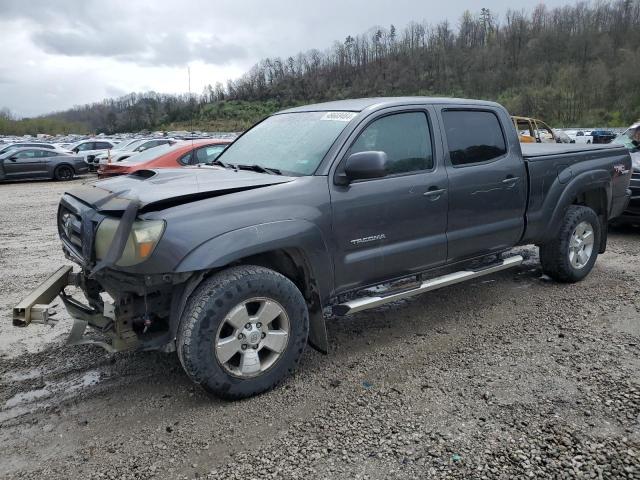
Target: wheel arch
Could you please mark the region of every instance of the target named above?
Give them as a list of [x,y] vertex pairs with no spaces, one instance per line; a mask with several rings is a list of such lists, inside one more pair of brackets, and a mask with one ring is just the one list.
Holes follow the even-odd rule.
[[611,175],[607,170],[586,171],[575,177],[566,185],[550,215],[550,220],[540,243],[543,243],[553,238],[558,231],[569,205],[582,205],[592,208],[601,220],[602,241],[599,249],[602,254],[606,245],[606,224],[611,203]]
[[600,243],[598,246],[598,253],[604,253],[606,250],[607,241],[608,223],[608,217],[610,201],[610,195],[604,186],[598,187],[582,191],[574,198],[572,204],[575,205],[580,205],[588,207],[595,211],[600,221]]
[[[308,221],[288,220],[248,227],[230,232],[210,240],[191,251],[177,267],[176,272],[196,272],[197,284],[210,275],[225,268],[238,265],[257,265],[274,270],[291,280],[301,291],[308,305],[310,326],[309,341],[312,347],[324,353],[328,352],[328,343],[323,308],[332,289],[333,263],[326,245],[318,227]],[[225,252],[222,256],[217,252]]]

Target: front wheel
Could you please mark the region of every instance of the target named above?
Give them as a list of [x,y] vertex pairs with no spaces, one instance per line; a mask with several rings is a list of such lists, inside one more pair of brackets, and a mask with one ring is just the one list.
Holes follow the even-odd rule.
[[54,171],[54,178],[59,181],[66,181],[74,179],[74,171],[72,167],[68,165],[59,165]]
[[597,258],[601,237],[601,223],[595,211],[588,207],[579,205],[573,205],[568,208],[556,238],[540,247],[540,259],[544,273],[556,280],[567,283],[575,283],[585,278],[592,269]]
[[307,341],[309,320],[306,303],[299,289],[286,277],[270,269],[254,266],[239,266],[217,273],[203,282],[192,295],[187,303],[178,332],[177,343],[178,356],[188,376],[210,393],[225,399],[240,399],[261,393],[272,388],[295,369]]

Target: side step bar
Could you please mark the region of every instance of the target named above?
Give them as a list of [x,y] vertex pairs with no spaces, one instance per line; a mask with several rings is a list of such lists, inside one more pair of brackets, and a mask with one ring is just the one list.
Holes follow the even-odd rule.
[[340,316],[358,312],[380,306],[395,301],[458,283],[494,273],[503,270],[521,265],[523,261],[523,256],[517,255],[505,259],[500,262],[478,270],[463,270],[427,280],[415,288],[383,296],[370,296],[359,298],[337,305],[333,307],[333,313]]

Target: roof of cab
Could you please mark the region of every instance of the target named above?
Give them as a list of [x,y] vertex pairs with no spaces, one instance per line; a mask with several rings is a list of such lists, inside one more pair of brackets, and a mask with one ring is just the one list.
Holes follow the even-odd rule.
[[320,111],[346,111],[359,112],[369,109],[374,110],[391,107],[407,105],[434,104],[472,105],[498,107],[503,108],[495,102],[477,100],[441,97],[415,97],[382,97],[366,98],[343,100],[320,103],[301,106],[288,109],[278,112],[278,114]]

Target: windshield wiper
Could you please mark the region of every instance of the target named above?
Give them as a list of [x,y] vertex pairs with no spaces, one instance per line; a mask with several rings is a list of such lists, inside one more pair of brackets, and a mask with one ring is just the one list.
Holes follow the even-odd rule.
[[233,166],[225,163],[217,159],[215,159],[210,162],[207,163],[207,165],[215,166],[214,165],[220,166],[224,168],[233,168]]
[[278,169],[274,168],[266,167],[256,164],[249,165],[239,164],[231,164],[232,167],[239,169],[250,170],[262,173],[266,173],[274,175],[282,175],[282,172]]

